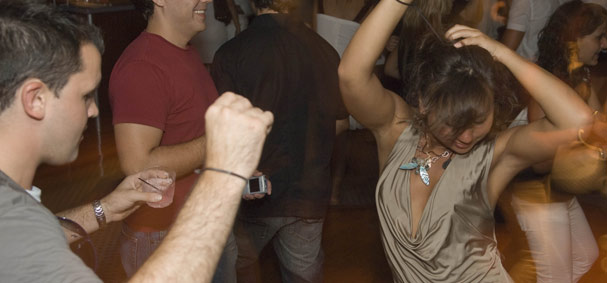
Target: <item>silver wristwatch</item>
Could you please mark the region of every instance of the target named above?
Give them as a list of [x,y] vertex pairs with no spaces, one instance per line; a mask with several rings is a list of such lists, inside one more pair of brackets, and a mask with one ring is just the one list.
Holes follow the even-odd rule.
[[101,204],[100,200],[94,200],[92,206],[93,204],[94,213],[100,229],[104,228],[106,225],[107,224],[105,214]]

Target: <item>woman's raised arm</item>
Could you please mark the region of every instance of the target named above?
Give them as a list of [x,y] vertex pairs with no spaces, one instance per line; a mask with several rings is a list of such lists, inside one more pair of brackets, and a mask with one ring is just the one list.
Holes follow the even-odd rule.
[[349,112],[362,124],[372,130],[391,124],[394,118],[396,103],[405,103],[391,91],[385,89],[373,71],[377,60],[384,48],[393,30],[396,26],[412,0],[401,0],[405,5],[395,0],[381,0],[358,29],[344,53],[339,68],[340,87],[344,102]]
[[461,38],[463,39],[456,44],[456,47],[464,45],[477,45],[482,47],[489,51],[496,59],[508,67],[508,68],[536,101],[540,104],[554,130],[583,127],[592,121],[592,111],[573,89],[559,79],[543,69],[521,57],[514,52],[503,45],[489,38],[481,32],[475,29],[459,25],[456,25],[447,32],[447,38],[453,40]]
[[[506,65],[544,111],[547,119],[542,119],[513,130],[506,135],[502,135],[505,139],[501,144],[503,151],[507,156],[513,157],[507,165],[521,169],[536,163],[547,160],[552,158],[558,146],[576,138],[576,129],[588,126],[592,121],[592,111],[573,89],[559,79],[543,69],[521,57],[500,43],[489,38],[477,30],[463,26],[456,26],[447,31],[446,37],[451,40],[462,39],[454,46],[473,45],[478,45],[489,51],[497,60]],[[500,145],[498,144],[495,149],[499,153]]]

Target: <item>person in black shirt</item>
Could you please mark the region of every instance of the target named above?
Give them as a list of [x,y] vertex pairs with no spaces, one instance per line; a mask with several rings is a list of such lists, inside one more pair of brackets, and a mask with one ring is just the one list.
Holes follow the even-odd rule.
[[234,229],[239,254],[237,262],[238,280],[244,282],[254,282],[259,252],[271,240],[281,264],[283,282],[322,282],[322,269],[323,253],[321,247],[322,226],[331,193],[330,161],[336,130],[336,121],[348,118],[339,91],[337,72],[339,57],[336,51],[328,43],[296,17],[288,14],[293,2],[278,0],[254,0],[258,15],[247,29],[225,44],[217,51],[210,71],[220,93],[224,91],[236,91],[251,100],[252,104],[275,115],[275,122],[264,146],[258,170],[264,173],[271,182],[272,194],[243,202]]

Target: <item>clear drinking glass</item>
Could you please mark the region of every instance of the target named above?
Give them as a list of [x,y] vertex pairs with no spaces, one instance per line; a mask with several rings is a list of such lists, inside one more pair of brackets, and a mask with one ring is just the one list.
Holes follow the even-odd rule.
[[[145,192],[153,192],[162,194],[162,199],[157,202],[150,202],[146,203],[151,207],[156,208],[162,208],[168,206],[172,203],[174,194],[175,186],[175,181],[176,175],[175,171],[170,170],[165,167],[153,167],[145,170],[141,175],[140,179],[142,182],[142,190]],[[162,174],[162,172],[166,172],[166,174]]]

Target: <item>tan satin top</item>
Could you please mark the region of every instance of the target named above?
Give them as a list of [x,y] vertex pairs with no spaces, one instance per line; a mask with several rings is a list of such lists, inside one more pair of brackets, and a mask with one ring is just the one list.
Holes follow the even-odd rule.
[[381,225],[382,239],[385,253],[392,270],[395,282],[513,282],[502,265],[495,238],[493,210],[489,204],[487,193],[487,180],[494,149],[494,141],[485,142],[476,146],[468,155],[455,155],[433,190],[423,211],[416,236],[412,238],[411,233],[409,177],[419,178],[413,171],[398,169],[402,164],[410,162],[414,155],[419,136],[409,125],[402,133],[388,158],[387,163],[377,185],[376,196],[377,207]]

